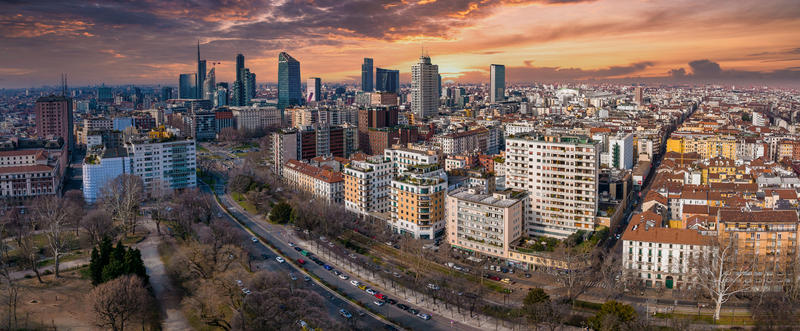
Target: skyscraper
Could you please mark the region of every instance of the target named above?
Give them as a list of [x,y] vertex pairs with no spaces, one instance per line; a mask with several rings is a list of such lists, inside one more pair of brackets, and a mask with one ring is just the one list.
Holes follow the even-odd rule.
[[373,90],[373,59],[371,58],[364,58],[364,61],[362,65],[362,84],[361,82],[362,91],[367,92],[372,92]]
[[205,95],[204,87],[206,75],[206,60],[201,60],[200,55],[200,51],[199,42],[198,40],[197,49],[197,63],[196,86],[196,95],[195,93],[197,99],[203,99]]
[[204,94],[202,99],[209,100],[213,100],[216,87],[215,76],[215,68],[212,68],[208,73],[204,80],[203,89]]
[[490,69],[490,102],[493,103],[501,102],[505,100],[505,66],[497,64],[491,64]]
[[72,100],[65,96],[59,96],[52,95],[45,97],[41,97],[36,100],[35,108],[36,122],[36,133],[39,138],[46,138],[49,136],[62,137],[66,146],[70,152],[74,150],[73,121],[73,117]]
[[420,57],[419,62],[412,66],[412,84],[411,91],[412,97],[411,104],[411,108],[414,115],[421,119],[428,118],[437,114],[438,109],[439,85],[438,65],[433,65],[429,56],[424,55]]
[[196,85],[196,73],[188,73],[184,74],[181,74],[179,80],[179,98],[184,99],[196,99],[196,94],[197,90]]
[[172,87],[162,87],[161,92],[161,101],[165,101],[173,98],[173,91]]
[[310,77],[307,81],[307,86],[306,101],[307,103],[320,101],[321,99],[320,92],[321,94],[321,79],[317,77]]
[[247,67],[243,71],[244,87],[244,91],[245,95],[244,99],[245,103],[245,106],[250,104],[251,99],[255,98],[256,86],[256,75],[250,71]]
[[302,97],[300,79],[300,62],[295,59],[286,52],[282,52],[279,54],[278,83],[278,106],[281,110],[281,116],[283,119],[283,110],[290,106],[302,104]]
[[634,98],[634,102],[638,105],[642,105],[643,103],[643,90],[641,86],[637,86],[635,89]]
[[235,66],[236,74],[236,81],[241,81],[242,79],[241,72],[244,68],[245,59],[244,58],[243,54],[237,54],[236,59],[236,68]]
[[399,70],[393,70],[380,68],[376,68],[376,79],[375,90],[383,92],[389,92],[399,94]]

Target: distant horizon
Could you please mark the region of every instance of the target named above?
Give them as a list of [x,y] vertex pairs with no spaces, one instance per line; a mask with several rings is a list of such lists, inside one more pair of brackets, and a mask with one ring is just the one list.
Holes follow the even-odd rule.
[[180,3],[160,1],[130,3],[44,0],[35,2],[2,2],[0,20],[0,39],[4,52],[0,52],[0,88],[15,88],[53,84],[61,73],[67,73],[76,84],[163,84],[178,79],[178,74],[196,72],[196,48],[199,39],[202,58],[208,60],[208,69],[216,67],[218,81],[233,81],[236,53],[245,54],[245,65],[260,78],[277,79],[277,54],[284,50],[301,62],[301,79],[320,76],[324,82],[359,82],[362,58],[374,58],[374,66],[401,70],[401,81],[408,81],[409,69],[424,49],[438,66],[444,79],[465,82],[488,81],[490,63],[505,64],[509,83],[525,81],[628,80],[767,85],[800,85],[800,6],[793,0],[727,2],[720,0],[697,2],[686,0],[659,2],[627,0],[490,0],[479,2],[448,0],[418,2],[345,0],[330,2],[287,2],[276,5],[268,1]]

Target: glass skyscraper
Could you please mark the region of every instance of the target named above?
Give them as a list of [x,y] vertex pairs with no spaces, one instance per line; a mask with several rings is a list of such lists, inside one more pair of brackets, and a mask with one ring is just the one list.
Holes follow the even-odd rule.
[[491,64],[490,69],[490,102],[492,103],[501,102],[505,100],[505,66],[497,64]]
[[317,77],[310,77],[307,81],[307,86],[306,101],[307,103],[321,101],[321,79]]
[[300,105],[302,101],[300,66],[300,62],[295,59],[286,52],[282,52],[279,54],[278,71],[278,106],[281,111],[281,116],[283,119],[283,110],[289,106]]
[[390,92],[394,93],[399,94],[399,70],[393,70],[380,68],[376,68],[376,73],[375,90],[383,92]]
[[373,58],[364,58],[364,61],[362,65],[362,84],[361,82],[362,91],[367,92],[371,92],[374,90],[373,85],[374,80],[373,79]]
[[196,99],[197,88],[196,83],[197,82],[196,73],[189,73],[185,74],[181,74],[179,78],[179,98],[184,99]]

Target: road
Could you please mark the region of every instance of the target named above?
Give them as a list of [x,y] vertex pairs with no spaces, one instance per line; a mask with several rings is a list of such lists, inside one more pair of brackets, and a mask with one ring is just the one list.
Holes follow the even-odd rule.
[[[256,257],[260,258],[262,254],[267,254],[269,258],[257,264],[259,268],[286,274],[287,280],[291,282],[289,272],[298,277],[296,283],[300,286],[305,286],[326,299],[326,309],[331,317],[335,319],[344,320],[339,314],[339,309],[344,309],[353,314],[353,318],[349,322],[354,328],[364,330],[375,330],[382,329],[387,322],[357,306],[353,303],[335,292],[326,288],[314,278],[309,282],[304,282],[303,277],[308,271],[299,269],[291,263],[279,263],[274,259],[278,254],[263,242],[254,243],[249,239],[244,244],[245,248],[256,250]],[[303,257],[284,242],[279,241],[270,233],[236,210],[232,209],[230,205],[226,204],[231,214],[217,206],[217,211],[226,219],[239,227],[248,238],[252,236],[241,224],[230,216],[234,216],[241,220],[259,236],[266,239],[273,245],[285,253],[284,257],[294,260]],[[311,270],[318,265],[309,262],[306,267],[328,283],[341,287],[335,280],[342,281],[337,278],[324,277],[333,275],[327,272],[321,273],[317,270]],[[209,191],[208,185],[202,184],[203,190]],[[358,312],[363,312],[365,316],[359,316]]]

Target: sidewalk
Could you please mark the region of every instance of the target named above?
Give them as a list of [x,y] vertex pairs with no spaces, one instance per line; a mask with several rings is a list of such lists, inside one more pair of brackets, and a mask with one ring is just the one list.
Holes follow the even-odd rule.
[[[59,263],[59,271],[61,272],[65,270],[76,268],[89,263],[89,258],[82,258],[80,259],[64,262]],[[35,278],[35,273],[29,269],[24,270],[16,271],[10,273],[12,279],[21,279],[28,275]],[[43,275],[46,270],[53,272],[55,267],[53,264],[47,266],[39,268],[39,273]]]

